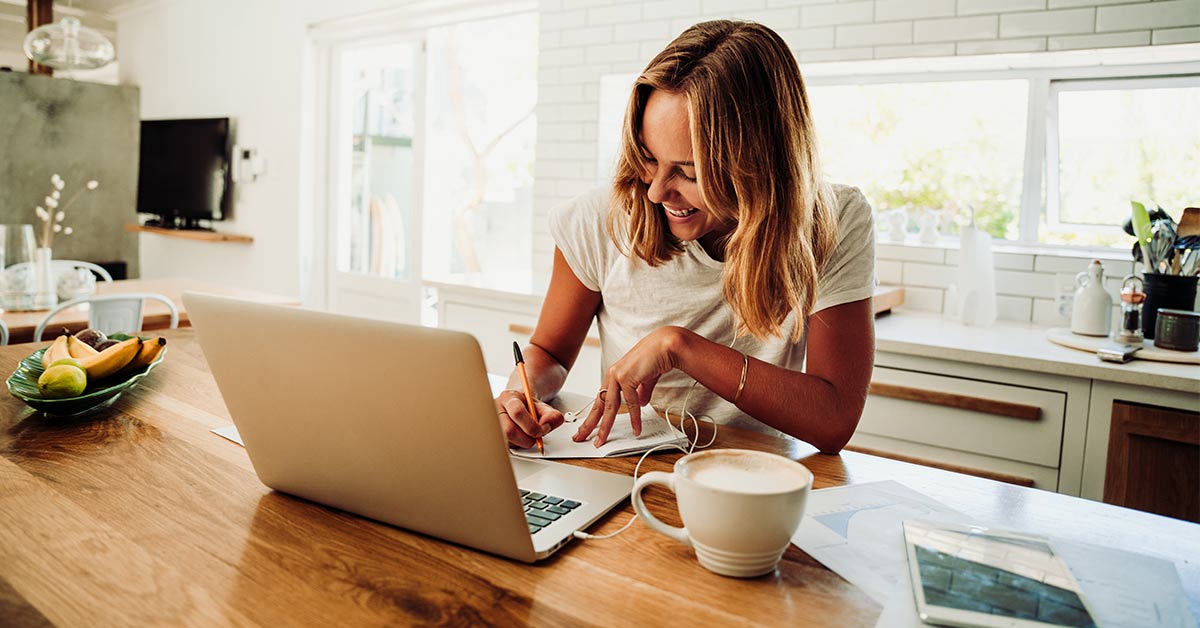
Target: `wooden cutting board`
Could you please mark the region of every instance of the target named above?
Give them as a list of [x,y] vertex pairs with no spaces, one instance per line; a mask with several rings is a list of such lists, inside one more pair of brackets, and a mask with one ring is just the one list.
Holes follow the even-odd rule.
[[904,300],[904,288],[899,286],[877,286],[874,292],[872,302],[873,313],[877,316],[903,304]]
[[[1103,346],[1112,342],[1111,338],[1078,335],[1065,328],[1053,328],[1046,331],[1047,338],[1054,343],[1071,348],[1094,353]],[[1134,358],[1154,361],[1189,364],[1200,364],[1200,351],[1187,352],[1162,349],[1154,346],[1152,340],[1143,340],[1143,348],[1134,354]]]

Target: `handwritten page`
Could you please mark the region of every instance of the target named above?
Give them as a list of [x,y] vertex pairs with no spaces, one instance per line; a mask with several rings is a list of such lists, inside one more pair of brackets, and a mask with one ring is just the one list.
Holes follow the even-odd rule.
[[618,414],[608,439],[602,447],[594,447],[593,438],[580,442],[573,441],[572,437],[578,429],[580,423],[566,423],[543,438],[545,456],[540,455],[536,447],[510,450],[513,455],[530,458],[560,459],[565,458],[591,458],[614,457],[643,453],[650,448],[669,443],[676,443],[682,446],[687,444],[686,436],[657,414],[650,405],[641,408],[642,432],[640,437],[634,436],[628,414]]

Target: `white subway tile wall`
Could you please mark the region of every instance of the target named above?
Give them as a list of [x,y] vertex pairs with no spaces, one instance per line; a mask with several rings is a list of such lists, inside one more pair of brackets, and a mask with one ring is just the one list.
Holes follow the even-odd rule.
[[1063,50],[1123,47],[1128,46],[1142,46],[1149,45],[1151,40],[1151,32],[1147,30],[1126,32],[1083,35],[1055,36],[1049,37],[1048,46],[1050,51]]
[[[535,272],[548,277],[554,247],[547,226],[550,209],[597,185],[597,134],[599,82],[603,75],[640,71],[675,35],[696,22],[723,16],[759,21],[777,30],[803,63],[909,57],[993,54],[1052,50],[1200,42],[1200,0],[541,0],[538,125],[533,244]],[[1068,321],[1059,314],[1056,299],[1061,284],[1085,268],[1090,258],[1083,255],[996,252],[998,311],[1001,319],[1060,325]],[[953,280],[958,259],[957,249],[878,243],[876,273],[883,284],[906,284],[906,307],[933,312],[943,311],[946,285]],[[1134,269],[1127,257],[1103,259],[1110,280],[1105,284],[1115,296],[1120,278]]]

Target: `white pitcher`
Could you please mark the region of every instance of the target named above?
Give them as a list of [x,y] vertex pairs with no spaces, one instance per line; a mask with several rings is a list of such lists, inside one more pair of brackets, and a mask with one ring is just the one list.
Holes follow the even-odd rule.
[[1079,273],[1076,277],[1077,288],[1075,294],[1070,328],[1073,333],[1091,336],[1108,336],[1111,324],[1113,299],[1103,286],[1104,268],[1099,260],[1093,260],[1089,265],[1087,271]]

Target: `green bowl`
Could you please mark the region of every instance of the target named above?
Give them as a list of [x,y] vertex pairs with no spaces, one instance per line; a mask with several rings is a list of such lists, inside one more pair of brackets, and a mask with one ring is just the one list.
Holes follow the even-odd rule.
[[61,417],[78,417],[109,406],[125,391],[133,387],[157,365],[161,363],[167,352],[165,346],[157,358],[151,363],[131,373],[120,380],[109,378],[101,381],[94,385],[90,383],[82,395],[64,399],[45,399],[40,396],[37,383],[38,379],[43,372],[42,357],[47,348],[40,349],[21,361],[17,369],[7,380],[7,386],[10,393],[31,407],[46,414]]

